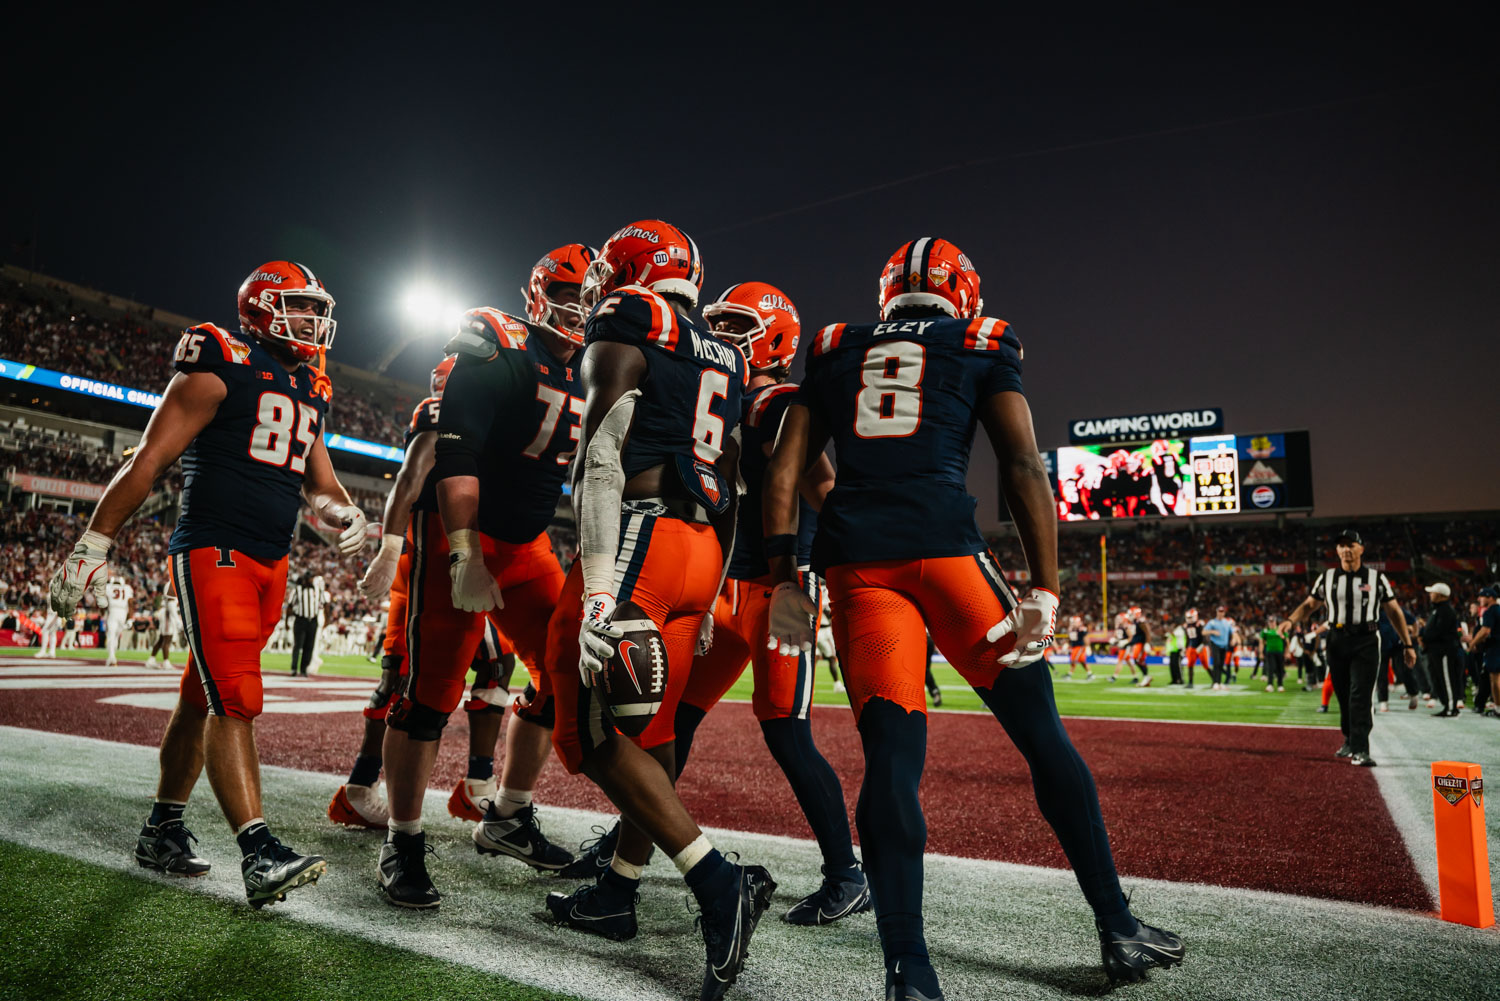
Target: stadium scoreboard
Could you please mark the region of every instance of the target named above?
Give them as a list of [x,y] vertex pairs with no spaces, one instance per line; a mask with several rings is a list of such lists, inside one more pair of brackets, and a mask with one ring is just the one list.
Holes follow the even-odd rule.
[[[1221,433],[1067,445],[1041,453],[1049,473],[1060,522],[1123,518],[1203,517],[1312,510],[1313,502],[1309,432],[1300,430],[1243,434]],[[999,503],[1001,520],[1011,519],[1001,490]]]

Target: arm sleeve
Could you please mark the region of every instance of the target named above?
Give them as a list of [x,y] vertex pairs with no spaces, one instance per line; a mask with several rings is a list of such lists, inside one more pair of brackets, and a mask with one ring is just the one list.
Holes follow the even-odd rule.
[[1378,581],[1377,585],[1378,589],[1378,601],[1383,602],[1394,599],[1394,592],[1386,575],[1382,572],[1377,572]]
[[501,351],[492,361],[481,361],[462,355],[449,376],[438,421],[433,473],[435,481],[455,476],[479,476],[482,457],[489,439],[496,428],[524,427],[529,419],[534,420],[535,374],[519,351]]

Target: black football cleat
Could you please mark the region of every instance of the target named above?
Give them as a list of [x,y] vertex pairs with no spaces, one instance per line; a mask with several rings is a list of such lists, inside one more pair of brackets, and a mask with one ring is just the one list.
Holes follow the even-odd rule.
[[598,883],[587,883],[569,894],[554,891],[548,894],[545,903],[553,922],[616,941],[627,941],[634,938],[638,932],[635,906],[639,895],[633,894],[630,901],[625,907],[605,905]]
[[241,864],[247,899],[251,907],[257,910],[269,903],[285,900],[287,891],[303,885],[315,883],[327,868],[326,860],[318,856],[301,856],[272,837],[260,846],[254,854],[244,856]]
[[426,855],[435,853],[433,847],[425,842],[425,831],[412,834],[392,832],[380,849],[377,866],[377,887],[388,902],[395,906],[411,909],[433,909],[439,906],[441,898],[428,874],[425,862]]
[[591,841],[585,841],[580,846],[580,853],[575,859],[558,870],[558,878],[568,880],[597,880],[609,867],[613,858],[619,833],[619,821],[618,820],[607,830],[596,825],[593,829],[597,836]]
[[742,866],[735,864],[737,878],[735,887],[710,906],[704,908],[696,922],[702,934],[706,949],[706,968],[698,1001],[720,1001],[741,972],[748,955],[748,946],[760,918],[768,907],[776,886],[768,871],[762,866]]
[[1349,759],[1351,764],[1362,767],[1377,767],[1377,763],[1368,753],[1358,752],[1351,755]]
[[211,870],[211,863],[197,855],[188,842],[198,840],[179,819],[156,826],[144,825],[140,834],[134,855],[139,866],[156,870],[169,875],[192,877],[203,876]]
[[1341,758],[1348,758],[1354,753],[1351,745],[1346,741],[1336,752],[1336,757]]
[[861,870],[856,869],[853,878],[837,878],[826,876],[818,890],[802,899],[783,915],[782,920],[793,925],[806,926],[828,924],[850,915],[867,911],[873,906],[873,900],[867,879]]
[[1138,928],[1133,935],[1120,935],[1098,927],[1104,969],[1111,983],[1140,981],[1151,967],[1170,967],[1181,963],[1186,952],[1181,938],[1174,933],[1138,921]]
[[919,966],[911,964],[908,959],[897,960],[893,968],[888,968],[886,975],[886,1001],[944,1001],[944,995],[939,986],[936,975],[930,965],[924,964]]
[[472,837],[477,851],[481,854],[494,856],[509,855],[540,871],[558,871],[574,861],[573,854],[551,843],[542,832],[536,819],[535,806],[528,805],[509,818],[501,818],[493,802],[489,806],[482,821],[475,826]]

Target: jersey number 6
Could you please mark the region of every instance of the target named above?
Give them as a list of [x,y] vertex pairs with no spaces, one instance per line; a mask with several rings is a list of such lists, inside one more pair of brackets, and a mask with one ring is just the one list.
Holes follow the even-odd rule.
[[925,363],[925,348],[913,342],[897,341],[877,344],[868,349],[861,366],[861,388],[855,400],[854,430],[860,438],[906,437],[912,435],[920,425],[922,404],[921,381]]

